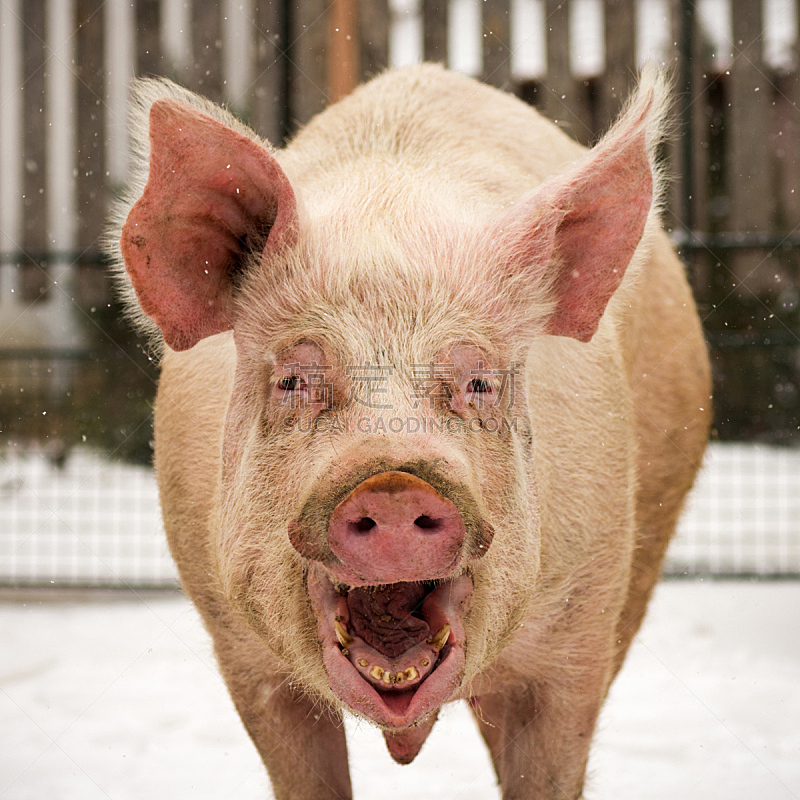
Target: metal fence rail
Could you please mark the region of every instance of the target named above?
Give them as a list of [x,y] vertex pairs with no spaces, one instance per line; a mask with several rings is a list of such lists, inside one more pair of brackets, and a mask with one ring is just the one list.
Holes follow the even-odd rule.
[[[30,585],[171,587],[176,584],[176,572],[168,551],[159,513],[155,480],[150,468],[111,461],[105,453],[75,447],[67,453],[21,447],[0,452],[0,517],[5,531],[0,537],[0,585]],[[671,575],[732,575],[784,576],[800,574],[800,458],[800,452],[770,445],[714,443],[668,553],[665,572]]]

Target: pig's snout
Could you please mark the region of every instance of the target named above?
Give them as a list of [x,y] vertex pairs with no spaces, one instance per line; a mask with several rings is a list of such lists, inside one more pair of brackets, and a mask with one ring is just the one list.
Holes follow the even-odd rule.
[[382,472],[363,481],[335,508],[329,522],[328,543],[336,557],[363,580],[381,583],[428,580],[448,576],[458,564],[465,538],[465,524],[456,506],[426,482],[407,472]]

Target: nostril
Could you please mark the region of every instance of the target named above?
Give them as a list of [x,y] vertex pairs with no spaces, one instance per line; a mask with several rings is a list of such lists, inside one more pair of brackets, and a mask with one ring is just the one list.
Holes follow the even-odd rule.
[[371,518],[367,517],[363,517],[355,523],[353,523],[355,530],[360,533],[365,533],[369,531],[376,526],[376,522]]
[[415,520],[414,524],[418,527],[424,530],[435,530],[439,528],[441,524],[441,520],[432,518],[426,515],[422,515]]

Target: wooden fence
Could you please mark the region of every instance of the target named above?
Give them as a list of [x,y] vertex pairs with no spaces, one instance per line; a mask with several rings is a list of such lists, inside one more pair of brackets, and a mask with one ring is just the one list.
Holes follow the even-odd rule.
[[[423,59],[447,62],[525,98],[586,144],[596,138],[617,112],[644,55],[655,57],[674,72],[677,88],[674,115],[682,127],[664,152],[674,176],[664,220],[687,259],[712,348],[717,380],[717,425],[721,436],[797,440],[800,375],[800,295],[797,273],[800,215],[800,128],[796,0],[768,4],[772,16],[765,20],[761,0],[605,0],[303,0],[259,3],[255,0],[5,0],[0,6],[0,256],[0,363],[31,358],[30,347],[91,349],[125,337],[118,329],[109,329],[108,294],[97,246],[110,196],[125,179],[125,85],[133,74],[166,75],[228,106],[277,144],[354,83],[390,65]],[[13,382],[5,369],[5,397],[21,388],[18,365]],[[70,334],[52,332],[56,306]]]

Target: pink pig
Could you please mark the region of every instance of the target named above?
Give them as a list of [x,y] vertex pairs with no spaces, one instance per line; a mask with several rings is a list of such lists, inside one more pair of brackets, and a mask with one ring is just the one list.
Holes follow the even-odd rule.
[[139,82],[134,131],[138,167],[128,200],[120,204],[116,229],[120,274],[166,343],[156,410],[156,462],[165,526],[184,587],[203,617],[236,706],[269,771],[277,799],[351,797],[342,714],[344,708],[381,726],[391,755],[402,764],[415,759],[445,702],[467,698],[491,753],[504,798],[580,798],[591,739],[601,704],[642,619],[665,549],[701,459],[709,427],[709,367],[697,314],[682,269],[657,222],[658,177],[652,166],[667,97],[662,79],[649,73],[616,126],[589,152],[516,98],[431,65],[387,72],[318,116],[279,153],[219,107],[168,82]]

